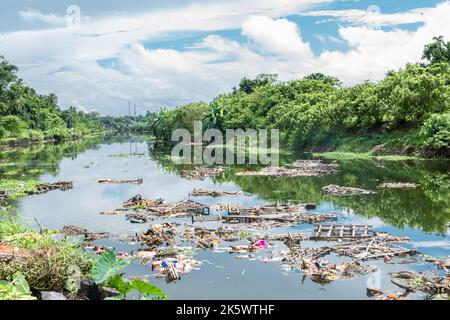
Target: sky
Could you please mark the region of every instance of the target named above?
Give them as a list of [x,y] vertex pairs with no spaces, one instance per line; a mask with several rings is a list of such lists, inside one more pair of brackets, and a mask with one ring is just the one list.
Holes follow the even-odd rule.
[[244,77],[255,77],[261,73],[276,73],[282,81],[294,80],[315,72],[320,72],[337,77],[347,86],[367,80],[374,81],[381,80],[388,71],[401,69],[408,63],[420,62],[424,45],[431,42],[434,36],[442,35],[450,41],[450,1],[440,0],[188,0],[96,0],[0,0],[0,54],[20,68],[19,76],[41,94],[56,93],[62,108],[73,106],[85,111],[97,111],[103,114],[114,115],[128,115],[128,101],[135,103],[139,113],[200,101],[209,102],[217,95],[228,92]]

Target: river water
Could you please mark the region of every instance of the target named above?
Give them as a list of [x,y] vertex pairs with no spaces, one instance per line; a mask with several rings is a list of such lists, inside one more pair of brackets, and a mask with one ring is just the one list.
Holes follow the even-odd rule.
[[[338,224],[369,224],[377,231],[384,231],[396,236],[409,237],[411,241],[402,245],[407,248],[413,248],[424,254],[440,257],[450,255],[450,198],[449,161],[393,161],[351,160],[339,161],[341,171],[335,175],[322,177],[278,178],[237,176],[233,173],[243,168],[233,168],[222,175],[200,181],[187,180],[180,176],[181,168],[171,162],[166,152],[155,149],[152,142],[132,137],[114,137],[4,151],[0,152],[0,159],[5,161],[0,167],[0,177],[21,179],[34,178],[46,182],[73,181],[74,188],[65,192],[55,191],[22,199],[16,204],[24,220],[36,228],[35,218],[46,228],[59,229],[66,225],[75,225],[94,231],[105,231],[120,235],[137,233],[149,229],[147,224],[130,224],[123,215],[109,216],[99,213],[120,208],[123,202],[138,194],[150,199],[162,198],[167,202],[185,200],[194,188],[213,190],[244,191],[245,196],[201,197],[194,200],[210,205],[219,204],[234,204],[248,207],[271,203],[295,204],[300,203],[316,203],[318,208],[313,212],[338,214]],[[171,299],[374,299],[366,295],[367,281],[375,281],[381,290],[396,293],[404,292],[390,282],[389,272],[404,269],[439,273],[435,266],[420,259],[410,264],[387,264],[382,261],[370,261],[365,263],[380,267],[380,272],[345,280],[339,280],[326,284],[314,283],[309,276],[294,272],[279,262],[242,259],[223,250],[231,243],[221,243],[215,251],[194,250],[194,258],[202,263],[197,269],[183,275],[180,281],[168,284],[148,266],[134,262],[125,270],[128,276],[143,276],[166,292]],[[375,195],[358,197],[329,197],[322,194],[322,187],[333,184],[374,190],[382,182],[419,182],[420,188],[413,190],[384,190]],[[96,182],[102,178],[125,179],[144,179],[143,185],[103,185]],[[105,245],[114,247],[116,251],[136,251],[141,246],[115,241],[99,241]],[[288,228],[288,232],[308,232],[313,230],[313,225],[302,224]],[[286,153],[281,156],[282,163],[291,163],[300,156]],[[424,294],[414,293],[409,298],[424,299]],[[343,258],[330,256],[325,258],[343,262]],[[191,223],[185,219],[173,219],[178,223]]]

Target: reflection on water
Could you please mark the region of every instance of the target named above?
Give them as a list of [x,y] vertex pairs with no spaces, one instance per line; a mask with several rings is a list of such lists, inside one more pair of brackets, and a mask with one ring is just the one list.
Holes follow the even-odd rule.
[[[96,231],[107,231],[117,233],[137,232],[146,229],[145,225],[128,224],[123,215],[105,216],[99,212],[118,209],[124,201],[138,194],[150,199],[163,198],[168,202],[184,200],[194,188],[232,191],[243,190],[250,195],[236,197],[203,198],[196,199],[206,204],[228,203],[250,206],[271,202],[290,203],[316,203],[318,212],[339,212],[339,223],[372,224],[376,230],[383,230],[399,236],[407,236],[411,238],[409,246],[428,254],[440,256],[450,254],[450,241],[448,229],[450,218],[450,197],[449,162],[428,161],[387,162],[363,160],[340,161],[340,174],[322,177],[282,178],[235,176],[235,172],[245,169],[256,169],[249,166],[232,166],[227,172],[203,181],[189,181],[180,176],[181,169],[188,167],[174,165],[170,159],[170,151],[140,139],[124,137],[112,137],[52,145],[41,145],[30,148],[0,151],[0,178],[14,178],[18,179],[37,178],[47,182],[61,180],[74,181],[74,189],[63,192],[56,191],[23,199],[17,204],[25,220],[33,223],[35,217],[44,226],[50,228],[61,228],[65,225],[77,225]],[[173,298],[284,298],[288,299],[315,298],[327,299],[344,298],[352,299],[365,298],[365,278],[335,282],[326,286],[319,285],[299,274],[283,272],[278,264],[266,264],[259,262],[238,260],[226,253],[203,253],[196,255],[196,260],[206,260],[199,271],[194,271],[175,284],[169,285],[160,280],[152,279]],[[413,182],[421,185],[417,190],[382,190],[375,196],[337,198],[322,195],[321,188],[329,184],[335,184],[375,190],[376,186],[384,182]],[[144,179],[143,185],[101,185],[96,182],[101,178],[124,179]],[[148,267],[134,264],[127,271],[136,275],[152,275]],[[295,155],[283,154],[280,159],[282,164],[291,163],[299,157]],[[126,244],[114,243],[115,249],[128,248]],[[294,229],[309,230],[313,226],[303,225]],[[387,287],[391,285],[387,276],[382,281]],[[391,266],[382,266],[387,272]]]

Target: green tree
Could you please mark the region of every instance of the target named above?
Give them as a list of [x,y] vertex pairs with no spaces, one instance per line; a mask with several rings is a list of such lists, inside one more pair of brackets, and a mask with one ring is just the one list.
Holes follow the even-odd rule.
[[424,52],[422,58],[427,60],[430,64],[439,63],[445,62],[450,64],[450,41],[445,42],[443,36],[435,37],[433,42],[425,46]]

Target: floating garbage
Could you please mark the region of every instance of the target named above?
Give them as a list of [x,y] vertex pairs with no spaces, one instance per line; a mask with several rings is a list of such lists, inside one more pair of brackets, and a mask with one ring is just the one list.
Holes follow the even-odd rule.
[[260,240],[258,241],[251,246],[256,247],[267,249],[271,247],[271,246],[267,241],[263,240]]
[[123,204],[123,208],[139,208],[143,209],[147,207],[151,207],[155,206],[162,205],[164,200],[163,199],[159,199],[153,200],[146,199],[141,195],[137,195],[127,201]]
[[298,177],[317,177],[321,176],[334,174],[338,172],[338,167],[339,167],[337,163],[325,164],[318,160],[300,160],[292,164],[290,168],[286,166],[276,167],[273,166],[264,168],[259,171],[245,171],[237,173],[236,175],[247,176],[255,176]]
[[130,223],[137,224],[142,224],[147,223],[149,219],[148,219],[147,215],[143,214],[135,213],[131,213],[133,214],[127,214],[126,216],[126,220],[130,221]]
[[121,208],[122,209],[118,209],[109,211],[104,211],[100,213],[100,214],[108,216],[112,216],[122,214],[124,212],[128,211],[127,209]]
[[371,230],[373,226],[367,225],[347,225],[325,224],[319,224],[315,226],[314,231],[314,235],[310,237],[310,240],[319,241],[326,241],[349,240],[356,240],[361,239],[372,238],[375,233]]
[[377,193],[374,191],[356,188],[337,186],[339,185],[330,185],[323,188],[322,189],[323,193],[328,194],[326,195],[340,196],[344,196],[363,195],[372,195]]
[[52,191],[57,190],[66,191],[73,188],[73,182],[63,181],[59,182],[53,183],[42,183],[36,186],[35,190],[31,191],[29,191],[26,193],[30,195],[39,194],[43,194]]
[[197,168],[190,170],[182,170],[180,175],[184,178],[196,180],[204,180],[205,178],[215,176],[220,174],[226,171],[227,169],[223,167],[197,167]]
[[139,185],[143,183],[143,179],[126,180],[108,179],[100,179],[99,178],[98,183],[103,184],[132,184]]
[[91,241],[103,238],[109,238],[110,234],[106,232],[93,232],[89,231],[86,229],[75,226],[64,226],[62,231],[65,236],[84,236],[86,242],[87,241]]
[[399,272],[390,273],[391,277],[391,282],[395,284],[401,288],[411,291],[421,291],[432,295],[445,294],[450,294],[450,277],[428,276],[421,273],[417,273],[412,271],[401,271]]
[[210,208],[207,206],[195,201],[189,200],[185,200],[175,203],[170,203],[166,204],[160,203],[153,206],[146,206],[146,211],[150,213],[156,214],[161,216],[172,217],[176,217],[190,215],[210,215]]
[[157,246],[166,243],[170,245],[174,244],[174,239],[176,234],[175,232],[174,225],[170,223],[166,223],[162,225],[158,224],[151,225],[149,229],[144,233],[138,235],[138,240],[143,244],[150,246]]
[[419,187],[420,185],[421,184],[411,183],[384,183],[380,185],[376,188],[396,189],[415,189]]
[[200,189],[194,189],[190,194],[190,196],[197,197],[205,196],[216,197],[233,195],[234,196],[242,195],[245,194],[241,191],[226,191],[216,190],[212,191]]
[[424,258],[425,261],[430,262],[437,266],[439,268],[445,270],[445,272],[449,273],[450,265],[450,257],[446,257],[438,258],[426,255]]
[[186,274],[191,272],[200,266],[203,263],[194,259],[188,258],[183,257],[185,256],[179,256],[175,258],[169,258],[162,260],[152,262],[152,270],[156,270],[161,272],[162,274],[166,275],[167,282],[170,282],[181,279],[181,274]]

